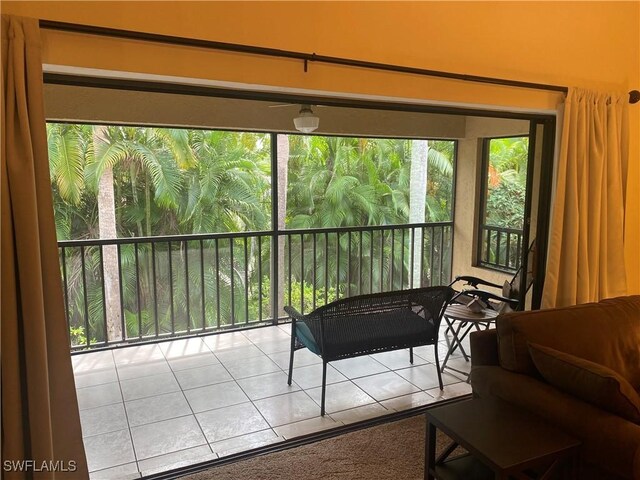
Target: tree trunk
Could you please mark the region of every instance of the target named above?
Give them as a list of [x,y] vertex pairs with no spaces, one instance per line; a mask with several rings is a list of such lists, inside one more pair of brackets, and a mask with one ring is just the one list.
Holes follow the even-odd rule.
[[[277,135],[277,150],[278,154],[277,163],[278,199],[277,197],[278,207],[278,216],[277,220],[278,230],[285,230],[285,224],[286,209],[287,199],[288,171],[289,152],[290,152],[288,135]],[[278,294],[278,306],[277,310],[279,316],[285,316],[284,310],[285,274],[284,268],[285,248],[284,237],[280,237],[278,244],[278,276],[277,280]]]
[[[413,140],[412,145],[410,179],[409,212],[409,223],[425,223],[426,203],[427,168],[428,144],[427,140]],[[423,241],[422,229],[416,229],[415,232],[413,249],[414,253],[413,257],[412,274],[412,287],[416,288],[421,286],[422,258],[421,254],[422,250],[421,246]]]
[[[103,261],[105,296],[105,303],[107,330],[107,339],[110,343],[123,340],[121,321],[121,306],[118,251],[116,245],[105,245],[103,249]],[[99,235],[101,239],[112,239],[117,238],[113,171],[112,167],[107,167],[99,179],[98,202]],[[94,152],[98,153],[98,146],[106,141],[106,126],[94,126],[93,133]]]

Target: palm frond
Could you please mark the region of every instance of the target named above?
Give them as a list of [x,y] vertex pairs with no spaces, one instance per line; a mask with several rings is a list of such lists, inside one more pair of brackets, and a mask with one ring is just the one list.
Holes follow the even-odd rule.
[[94,142],[93,151],[94,155],[88,159],[85,171],[85,180],[88,186],[93,192],[97,192],[100,180],[102,176],[107,168],[112,168],[118,163],[126,159],[128,155],[126,145],[121,143],[111,143],[104,141]]
[[428,151],[427,156],[429,167],[434,168],[444,175],[449,176],[453,176],[453,164],[451,158],[444,153],[433,148],[429,148]]
[[82,147],[78,137],[78,132],[72,128],[63,128],[59,125],[58,128],[51,128],[48,136],[48,140],[51,175],[57,186],[62,199],[73,205],[79,205],[84,187],[84,178],[85,158],[83,154]]
[[179,202],[179,197],[182,185],[182,178],[175,162],[173,158],[165,152],[161,152],[154,151],[147,146],[139,143],[132,143],[128,145],[133,155],[143,163],[149,172],[152,179],[155,192],[155,199],[161,207],[176,207]]

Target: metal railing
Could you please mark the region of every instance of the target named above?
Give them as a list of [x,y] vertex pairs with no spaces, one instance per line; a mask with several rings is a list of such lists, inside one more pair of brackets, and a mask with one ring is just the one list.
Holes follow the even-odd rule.
[[114,344],[181,336],[269,323],[284,317],[283,306],[289,303],[304,312],[345,296],[449,283],[451,276],[453,230],[451,222],[421,224],[188,235],[104,240],[62,241],[58,242],[66,312],[72,349],[87,349]]
[[521,261],[521,252],[523,237],[523,231],[519,229],[506,228],[488,225],[482,225],[482,240],[479,246],[479,264],[486,267],[515,272],[519,268]]

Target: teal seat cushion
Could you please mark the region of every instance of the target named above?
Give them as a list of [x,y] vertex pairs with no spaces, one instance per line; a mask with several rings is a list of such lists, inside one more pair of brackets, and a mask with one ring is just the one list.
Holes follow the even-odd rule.
[[301,343],[311,351],[317,355],[321,355],[321,350],[312,333],[308,326],[302,321],[296,321],[296,336]]

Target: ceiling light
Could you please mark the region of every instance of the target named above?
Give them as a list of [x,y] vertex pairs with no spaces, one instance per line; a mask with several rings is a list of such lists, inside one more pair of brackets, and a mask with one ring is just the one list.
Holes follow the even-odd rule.
[[302,105],[298,115],[294,120],[294,125],[297,130],[303,133],[309,133],[314,131],[318,128],[319,124],[319,118],[313,112],[310,105]]

